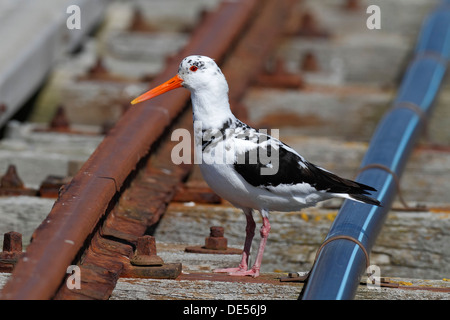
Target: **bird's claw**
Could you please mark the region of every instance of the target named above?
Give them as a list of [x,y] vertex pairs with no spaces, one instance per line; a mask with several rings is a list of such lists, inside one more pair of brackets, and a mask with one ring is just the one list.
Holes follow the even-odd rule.
[[247,276],[258,277],[260,273],[259,274],[259,269],[255,268],[252,268],[249,270],[238,267],[239,268],[234,268],[216,269],[212,271],[214,272],[227,273],[228,275],[235,276]]
[[239,267],[235,268],[231,268],[215,269],[212,271],[215,273],[229,273],[227,274],[234,273],[244,271],[246,271],[246,269]]
[[241,271],[233,272],[227,274],[234,276],[251,276],[255,278],[259,276],[259,270],[249,269],[251,270]]

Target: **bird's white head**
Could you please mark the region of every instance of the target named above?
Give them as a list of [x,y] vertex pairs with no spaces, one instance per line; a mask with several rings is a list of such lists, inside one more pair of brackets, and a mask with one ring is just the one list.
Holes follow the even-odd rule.
[[181,61],[178,71],[178,76],[183,79],[182,87],[183,86],[192,92],[196,92],[204,90],[212,91],[217,90],[228,92],[228,87],[224,76],[214,60],[205,56],[196,55],[192,56],[188,56]]
[[192,55],[183,59],[180,64],[178,70],[178,74],[164,83],[145,93],[133,100],[131,103],[134,104],[148,100],[161,94],[180,87],[184,87],[190,90],[193,95],[204,93],[208,95],[215,95],[220,96],[227,95],[228,91],[228,86],[224,76],[214,60],[208,57],[199,55]]

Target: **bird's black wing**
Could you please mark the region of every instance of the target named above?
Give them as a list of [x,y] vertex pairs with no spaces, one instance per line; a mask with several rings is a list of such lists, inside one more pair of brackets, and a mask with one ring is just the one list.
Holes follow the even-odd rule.
[[[281,185],[293,185],[306,183],[320,191],[337,194],[347,194],[356,200],[377,205],[379,205],[378,201],[370,197],[366,196],[371,191],[376,191],[374,188],[348,179],[342,178],[307,161],[291,148],[275,138],[272,143],[261,144],[257,143],[257,161],[251,162],[251,156],[255,154],[255,150],[246,151],[245,155],[240,161],[233,164],[235,170],[250,184],[256,187],[264,188],[275,187]],[[246,161],[241,161],[244,157]],[[272,161],[268,162],[269,157]]]

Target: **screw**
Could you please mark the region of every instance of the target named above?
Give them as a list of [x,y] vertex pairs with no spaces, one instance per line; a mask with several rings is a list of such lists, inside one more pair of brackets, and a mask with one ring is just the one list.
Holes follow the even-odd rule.
[[134,265],[139,266],[160,266],[164,264],[163,260],[157,255],[155,238],[152,236],[146,235],[138,238],[137,241],[136,250],[134,255],[130,262]]
[[0,183],[0,187],[5,188],[19,189],[23,189],[24,188],[24,184],[23,182],[18,175],[17,172],[15,165],[9,165],[9,166],[4,176],[1,178]]
[[222,250],[226,250],[227,248],[227,238],[224,237],[224,228],[219,226],[212,226],[210,229],[210,236],[205,238],[205,249]]

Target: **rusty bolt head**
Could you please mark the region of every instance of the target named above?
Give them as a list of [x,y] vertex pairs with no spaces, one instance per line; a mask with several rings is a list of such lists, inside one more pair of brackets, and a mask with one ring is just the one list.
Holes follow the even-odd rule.
[[319,26],[316,17],[310,12],[304,12],[301,16],[300,18],[300,22],[299,29],[297,33],[299,36],[310,37],[327,37],[329,36],[328,32],[322,30]]
[[69,122],[67,118],[65,110],[63,106],[58,106],[58,107],[53,118],[50,123],[50,128],[54,129],[55,130],[67,130],[69,127]]
[[224,237],[224,228],[222,227],[214,226],[210,228],[210,236],[205,238],[205,245],[203,246],[187,247],[184,249],[188,252],[196,253],[219,254],[242,254],[242,250],[233,248],[227,248],[227,238]]
[[226,250],[227,248],[227,238],[223,237],[208,237],[206,238],[205,239],[205,247],[206,249],[221,250]]
[[210,229],[210,237],[223,237],[224,235],[224,228],[219,226],[212,226]]
[[359,0],[347,0],[344,5],[344,9],[351,11],[354,11],[359,9],[360,8],[359,4]]
[[1,179],[0,184],[1,187],[6,188],[22,189],[24,188],[24,184],[18,175],[17,172],[15,165],[9,165],[9,166],[6,173],[5,174]]
[[12,231],[4,234],[3,249],[4,252],[22,252],[22,236],[21,234],[17,232]]
[[108,70],[105,68],[102,57],[98,57],[95,64],[90,68],[89,73],[92,77],[92,75],[104,74],[108,73]]
[[155,255],[157,254],[156,249],[156,242],[154,237],[153,236],[145,235],[146,236],[139,237],[137,240],[136,253],[139,255]]
[[226,250],[227,248],[227,240],[224,236],[224,228],[219,226],[212,226],[210,229],[210,236],[206,238],[205,239],[205,246],[203,246],[207,249],[218,250]]
[[308,12],[306,12],[301,16],[300,23],[300,30],[303,32],[307,33],[311,33],[311,34],[317,31],[317,22],[315,18],[312,13]]
[[306,52],[304,56],[302,61],[301,68],[303,71],[312,72],[317,72],[319,69],[318,63],[315,55],[311,52]]
[[147,235],[138,238],[137,243],[136,250],[134,255],[130,262],[134,265],[141,266],[160,266],[164,264],[163,260],[157,255],[155,237]]

